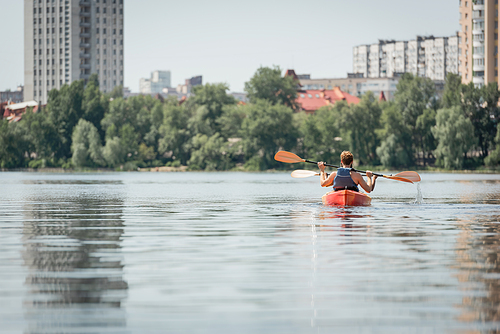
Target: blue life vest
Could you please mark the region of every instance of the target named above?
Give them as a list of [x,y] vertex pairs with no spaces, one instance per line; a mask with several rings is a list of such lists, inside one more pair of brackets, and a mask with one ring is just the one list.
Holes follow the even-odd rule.
[[350,190],[359,191],[358,187],[352,179],[350,174],[351,168],[337,168],[337,173],[334,179],[333,189],[337,190],[341,190],[346,189]]

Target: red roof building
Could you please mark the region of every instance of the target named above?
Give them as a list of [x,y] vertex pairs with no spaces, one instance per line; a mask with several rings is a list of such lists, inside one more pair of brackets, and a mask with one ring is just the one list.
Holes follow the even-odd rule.
[[301,109],[308,113],[312,113],[322,107],[330,105],[334,105],[338,101],[345,101],[349,104],[357,104],[361,101],[359,98],[342,91],[341,91],[339,87],[335,87],[331,90],[299,90],[297,93],[297,102],[301,107]]
[[10,122],[17,122],[22,119],[22,115],[28,110],[26,109],[32,108],[32,109],[35,114],[38,110],[39,106],[38,102],[34,101],[28,101],[30,102],[25,102],[16,104],[12,104],[4,106],[3,117],[3,118],[8,120],[10,124]]

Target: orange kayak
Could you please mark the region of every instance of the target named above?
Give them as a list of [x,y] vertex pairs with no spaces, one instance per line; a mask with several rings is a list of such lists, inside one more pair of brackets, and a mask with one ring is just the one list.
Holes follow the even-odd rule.
[[326,194],[322,196],[322,201],[324,205],[335,206],[369,206],[371,203],[371,197],[363,193],[349,190],[341,190],[337,191],[333,191]]

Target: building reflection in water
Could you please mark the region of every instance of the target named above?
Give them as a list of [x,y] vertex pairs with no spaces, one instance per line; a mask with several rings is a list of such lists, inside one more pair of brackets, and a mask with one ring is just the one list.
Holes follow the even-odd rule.
[[482,323],[485,329],[496,333],[500,332],[500,263],[499,259],[500,245],[500,215],[478,217],[472,221],[462,221],[462,230],[457,239],[457,264],[459,271],[457,277],[463,289],[464,298],[459,306],[462,310],[459,320],[465,322],[473,322]]
[[123,277],[123,269],[120,240],[124,232],[122,216],[123,199],[115,197],[98,197],[82,193],[78,196],[71,196],[66,197],[44,196],[32,198],[29,204],[24,207],[25,217],[23,236],[24,249],[23,253],[24,263],[28,270],[26,281],[29,291],[24,303],[25,315],[27,322],[26,333],[75,331],[103,328],[119,330],[126,326],[125,310],[121,307],[122,301],[126,298],[128,286]]

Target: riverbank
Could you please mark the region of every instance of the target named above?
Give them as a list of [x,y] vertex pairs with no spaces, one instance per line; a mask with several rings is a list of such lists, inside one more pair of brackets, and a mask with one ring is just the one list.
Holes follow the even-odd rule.
[[[106,168],[98,168],[94,169],[90,168],[78,169],[52,168],[30,168],[0,169],[0,172],[18,172],[41,173],[100,173],[123,172],[265,172],[269,173],[280,172],[290,172],[296,169],[316,170],[315,166],[306,166],[288,169],[272,169],[260,171],[248,170],[241,167],[229,170],[221,171],[190,170],[187,166],[172,167],[162,166],[139,168],[136,170],[130,170]],[[423,169],[414,167],[415,168],[402,168],[401,170],[411,170],[416,171],[419,173],[446,173],[469,174],[500,174],[500,169],[480,169],[472,170],[468,169],[464,170],[449,170],[438,168],[427,168]],[[359,170],[369,170],[382,173],[392,173],[396,171],[374,166],[361,166],[355,168]]]

